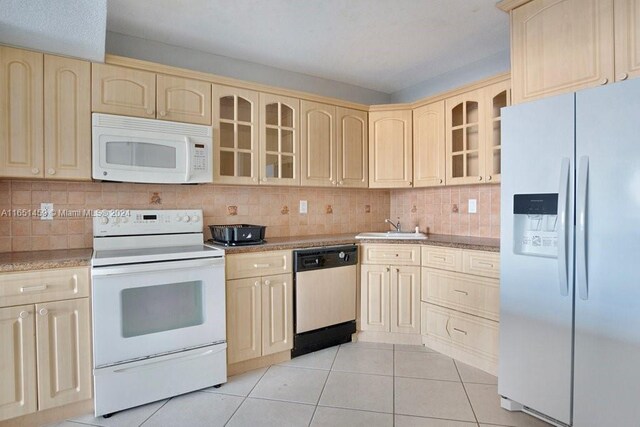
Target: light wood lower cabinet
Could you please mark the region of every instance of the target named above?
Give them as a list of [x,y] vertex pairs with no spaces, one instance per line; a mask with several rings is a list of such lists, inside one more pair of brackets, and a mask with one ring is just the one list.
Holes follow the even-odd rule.
[[419,306],[420,296],[420,268],[409,266],[377,265],[362,265],[361,270],[361,329],[367,331],[374,331],[398,333],[420,333],[420,310]]
[[[228,363],[232,364],[288,350],[293,347],[293,294],[291,268],[291,251],[276,251],[256,254],[245,254],[227,257],[227,278],[239,277],[227,281],[226,301],[227,305],[227,327]],[[289,271],[285,274],[276,274],[252,277],[246,275],[256,275],[255,271],[275,271]]]
[[[53,294],[47,293],[44,284],[37,287],[32,284],[35,272],[2,274],[0,282],[3,288],[15,283],[23,286],[13,287],[29,295],[30,304],[0,308],[0,391],[0,421],[40,411],[90,399],[92,395],[91,356],[91,336],[89,298],[85,297],[58,301],[46,301]],[[75,275],[77,281],[80,269],[85,271],[79,277],[88,276],[88,268],[44,270],[46,278],[46,272],[57,274],[58,281],[65,272],[71,277]],[[10,304],[16,300],[4,297],[1,304]],[[86,290],[87,282],[81,282],[80,295]],[[21,276],[25,276],[25,281],[21,283]]]

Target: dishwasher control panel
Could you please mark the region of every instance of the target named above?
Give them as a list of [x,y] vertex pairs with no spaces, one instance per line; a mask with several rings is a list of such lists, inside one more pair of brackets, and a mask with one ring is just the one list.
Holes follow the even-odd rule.
[[322,248],[317,248],[304,250],[294,251],[294,271],[298,272],[354,265],[358,264],[358,253],[356,245]]

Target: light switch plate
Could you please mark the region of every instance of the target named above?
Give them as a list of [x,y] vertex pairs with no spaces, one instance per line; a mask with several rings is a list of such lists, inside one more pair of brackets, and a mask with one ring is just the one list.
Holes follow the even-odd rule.
[[41,221],[42,220],[53,220],[53,204],[51,203],[41,203],[40,214]]
[[299,213],[302,214],[307,214],[308,208],[307,201],[305,200],[300,200],[299,205]]
[[477,211],[477,200],[475,199],[469,199],[468,202],[468,212],[471,213],[476,213]]

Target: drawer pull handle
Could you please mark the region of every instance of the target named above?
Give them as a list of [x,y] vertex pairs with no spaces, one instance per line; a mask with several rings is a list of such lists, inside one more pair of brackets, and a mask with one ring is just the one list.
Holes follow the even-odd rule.
[[468,292],[460,290],[455,289],[454,291],[465,295],[468,295]]
[[454,327],[454,329],[453,327],[454,331],[461,333],[465,335],[467,335],[467,332]]
[[29,316],[29,312],[27,311],[22,311],[19,313],[19,317],[20,319],[24,319],[28,317]]
[[269,268],[271,265],[267,263],[265,264],[254,264],[254,268]]
[[445,329],[447,333],[449,336],[450,338],[451,336],[451,334],[449,330],[450,318],[447,318],[447,323],[446,321]]
[[432,258],[444,261],[446,261],[446,257],[444,256],[433,255]]
[[21,287],[20,290],[21,293],[30,292],[40,291],[45,290],[47,289],[48,285],[44,284],[42,285],[31,286],[25,287]]
[[486,266],[492,268],[494,267],[494,264],[492,263],[480,261],[477,261],[478,265]]

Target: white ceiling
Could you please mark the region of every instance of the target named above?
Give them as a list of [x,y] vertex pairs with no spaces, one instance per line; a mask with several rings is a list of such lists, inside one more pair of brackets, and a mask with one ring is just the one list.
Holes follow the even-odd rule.
[[495,0],[179,0],[109,0],[107,26],[109,31],[138,37],[342,82],[387,93],[395,92],[455,69],[463,67],[509,49],[508,15],[495,7]]

